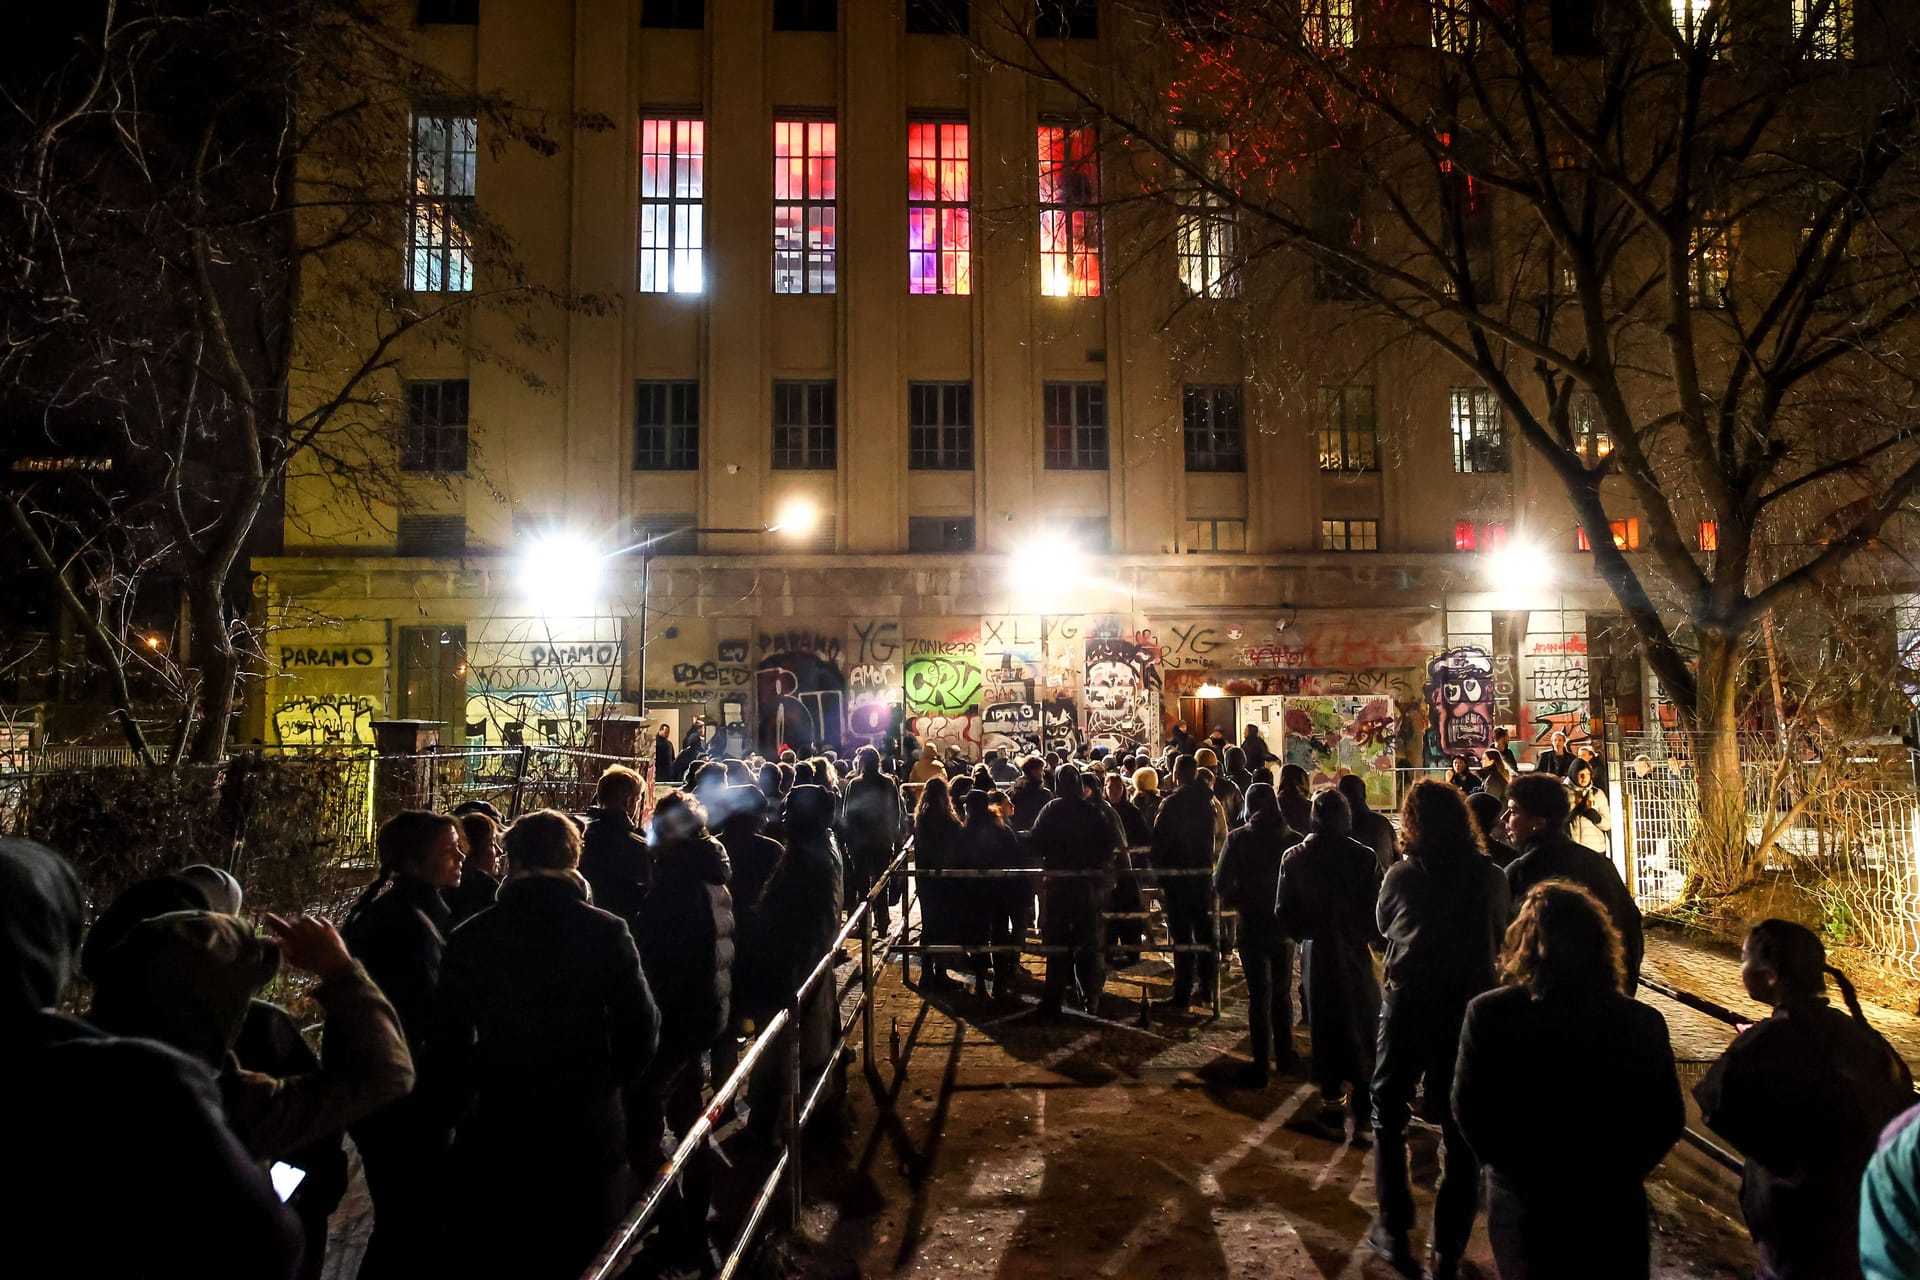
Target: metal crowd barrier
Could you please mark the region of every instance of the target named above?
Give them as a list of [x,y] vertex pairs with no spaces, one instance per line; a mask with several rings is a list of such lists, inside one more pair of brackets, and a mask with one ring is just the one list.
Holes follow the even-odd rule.
[[[583,1274],[583,1280],[609,1280],[625,1271],[629,1251],[644,1237],[695,1155],[699,1153],[718,1123],[721,1112],[740,1091],[783,1032],[787,1033],[785,1109],[782,1150],[762,1183],[718,1273],[719,1280],[733,1280],[748,1257],[763,1219],[785,1188],[790,1226],[797,1226],[802,1204],[802,1134],[832,1081],[855,1022],[862,1023],[866,1062],[873,1062],[875,1036],[872,1009],[876,975],[884,972],[884,958],[905,932],[909,903],[903,896],[898,924],[876,943],[873,928],[872,910],[908,857],[904,850],[883,872],[786,1005],[756,1033],[727,1079],[715,1088],[711,1100]],[[861,941],[859,973],[844,986],[834,986],[836,1039],[817,1078],[809,1084],[802,1076],[802,1008],[819,985],[832,979],[840,952],[857,931]],[[862,990],[858,1006],[843,1021],[839,1001],[857,982]]]

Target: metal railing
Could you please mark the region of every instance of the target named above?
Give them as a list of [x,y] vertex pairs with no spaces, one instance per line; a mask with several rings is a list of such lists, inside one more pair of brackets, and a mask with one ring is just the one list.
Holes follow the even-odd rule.
[[[583,1280],[609,1280],[625,1271],[629,1252],[642,1242],[671,1194],[717,1127],[721,1112],[747,1084],[757,1066],[785,1037],[783,1145],[755,1194],[718,1274],[719,1280],[734,1280],[755,1245],[761,1224],[784,1189],[790,1228],[798,1223],[804,1193],[802,1138],[837,1071],[855,1022],[862,1026],[864,1062],[871,1068],[876,1043],[872,1010],[876,978],[884,972],[884,959],[906,929],[912,899],[903,901],[898,925],[877,941],[873,929],[873,908],[908,859],[905,850],[882,873],[782,1009],[752,1037],[734,1070],[715,1088],[705,1110],[680,1138],[675,1150],[609,1237],[583,1276]],[[861,941],[858,973],[844,985],[834,984],[835,1037],[815,1080],[803,1079],[803,1009],[822,983],[833,982],[839,954],[857,932]],[[861,996],[851,1015],[842,1015],[842,1000],[857,982]]]

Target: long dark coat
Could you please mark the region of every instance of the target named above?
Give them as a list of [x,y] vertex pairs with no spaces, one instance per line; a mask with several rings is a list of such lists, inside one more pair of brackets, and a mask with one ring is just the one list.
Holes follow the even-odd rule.
[[625,812],[595,807],[588,809],[579,870],[593,890],[593,904],[624,919],[631,928],[636,926],[651,882],[653,858],[645,839]]
[[[934,877],[921,880],[917,886],[921,902],[925,942],[930,945],[955,945],[965,940],[968,884],[963,880]],[[964,864],[963,827],[958,821],[927,818],[916,822],[914,841],[914,864],[917,869],[946,870],[959,868]],[[941,964],[959,965],[960,956],[948,953],[932,957],[936,968]]]
[[1684,1108],[1666,1025],[1659,1012],[1615,992],[1538,999],[1523,987],[1508,987],[1485,993],[1470,1003],[1460,1041],[1451,1099],[1461,1130],[1489,1172],[1489,1233],[1502,1280],[1646,1280],[1650,1247],[1643,1181],[1678,1139],[1684,1126]]
[[1305,977],[1311,1037],[1311,1068],[1313,1081],[1331,1090],[1344,1082],[1367,1084],[1373,1076],[1376,1032],[1381,996],[1370,949],[1380,941],[1375,925],[1375,908],[1382,877],[1373,849],[1354,839],[1315,833],[1287,851],[1281,865],[1277,894],[1278,926],[1286,936],[1313,944]]
[[650,985],[660,1005],[662,1046],[705,1049],[727,1026],[731,999],[735,924],[729,885],[732,870],[723,846],[709,835],[701,834],[656,848],[653,881],[642,909],[639,930],[640,951]]

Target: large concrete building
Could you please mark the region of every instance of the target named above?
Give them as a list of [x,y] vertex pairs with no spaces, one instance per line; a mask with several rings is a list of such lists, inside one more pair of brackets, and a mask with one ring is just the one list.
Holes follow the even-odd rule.
[[[476,312],[470,344],[515,343],[516,363],[424,350],[402,369],[409,428],[400,501],[354,512],[318,473],[290,482],[284,555],[256,562],[272,666],[255,729],[268,742],[365,741],[383,716],[440,721],[444,743],[582,743],[589,720],[610,710],[733,726],[741,743],[854,746],[904,725],[927,743],[983,747],[1160,736],[1175,721],[1267,724],[1297,758],[1364,769],[1423,762],[1510,725],[1520,743],[1642,725],[1650,710],[1640,659],[1614,626],[1558,484],[1507,443],[1492,399],[1420,352],[1378,343],[1348,305],[1303,287],[1256,307],[1222,279],[1236,228],[1210,213],[1128,215],[1101,197],[1126,181],[1113,151],[1058,91],[982,58],[911,2],[835,0],[488,0],[428,6],[413,39],[437,66],[536,108],[604,117],[549,158],[489,147],[472,120],[421,109],[413,124],[422,207],[411,244],[393,248],[421,292],[485,288],[489,270],[447,233],[447,210],[474,201],[509,235],[527,274],[611,305],[549,312],[533,345]],[[1114,37],[1095,6],[1066,6],[1065,57],[1097,57]]]

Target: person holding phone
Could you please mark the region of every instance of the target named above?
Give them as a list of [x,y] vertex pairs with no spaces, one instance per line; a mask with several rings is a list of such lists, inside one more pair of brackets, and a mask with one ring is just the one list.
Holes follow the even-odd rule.
[[1610,811],[1608,800],[1603,790],[1596,786],[1591,765],[1585,761],[1578,761],[1572,766],[1569,776],[1570,808],[1567,836],[1575,843],[1604,855],[1609,849]]

